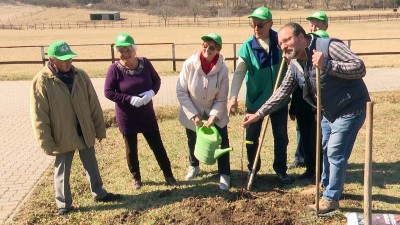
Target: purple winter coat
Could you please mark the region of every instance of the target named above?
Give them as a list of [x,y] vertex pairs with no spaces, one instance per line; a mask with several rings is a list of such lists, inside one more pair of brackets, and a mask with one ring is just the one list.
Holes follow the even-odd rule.
[[138,57],[139,67],[142,62],[143,69],[138,73],[134,75],[127,74],[124,72],[116,65],[121,62],[118,61],[111,65],[108,70],[105,81],[104,90],[105,97],[115,102],[116,120],[121,133],[124,135],[128,135],[145,132],[153,132],[159,130],[153,106],[152,100],[147,104],[139,107],[135,107],[130,104],[131,96],[138,96],[142,93],[151,89],[157,94],[161,84],[161,80],[159,76],[148,59],[143,57],[144,58]]

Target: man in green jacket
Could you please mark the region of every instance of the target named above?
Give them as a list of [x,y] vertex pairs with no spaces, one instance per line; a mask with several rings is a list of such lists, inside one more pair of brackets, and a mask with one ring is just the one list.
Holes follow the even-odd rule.
[[[236,112],[238,107],[237,97],[242,83],[245,78],[246,82],[246,112],[256,112],[267,99],[272,95],[274,86],[276,82],[282,58],[282,51],[278,49],[277,32],[271,29],[273,24],[272,15],[268,8],[262,7],[258,7],[249,17],[252,21],[251,26],[255,34],[245,41],[238,52],[239,57],[238,64],[234,73],[231,88],[230,98],[228,102],[228,113]],[[287,151],[288,137],[287,130],[288,108],[288,101],[283,104],[279,110],[270,115],[274,140],[274,160],[273,167],[279,180],[283,184],[288,184],[293,181],[287,174]],[[259,138],[262,125],[262,119],[256,123],[250,125],[246,130],[247,150],[249,175],[252,169],[259,142]],[[260,171],[261,159],[259,159],[256,168],[256,172]]]
[[91,187],[91,192],[95,201],[106,202],[118,200],[122,197],[118,194],[109,193],[103,188],[103,184],[100,175],[94,149],[95,139],[101,140],[106,137],[105,125],[102,110],[96,93],[88,75],[81,69],[72,66],[72,58],[77,56],[65,41],[56,41],[49,46],[48,51],[49,63],[34,77],[30,89],[30,111],[32,124],[35,136],[41,149],[48,155],[55,156],[54,173],[55,197],[58,209],[58,213],[63,216],[68,215],[72,207],[72,198],[70,186],[70,173],[73,157],[77,149],[81,160]]

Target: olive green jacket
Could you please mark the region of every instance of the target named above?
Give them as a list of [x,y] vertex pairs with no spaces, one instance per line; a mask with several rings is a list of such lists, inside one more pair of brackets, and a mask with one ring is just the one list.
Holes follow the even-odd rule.
[[[106,137],[105,124],[101,107],[97,95],[88,75],[81,69],[72,66],[74,77],[72,91],[70,92],[66,84],[58,78],[46,65],[34,78],[31,84],[30,91],[30,108],[31,120],[34,133],[40,147],[49,155],[56,155],[80,149],[88,148],[94,146],[95,142],[95,138],[101,139]],[[77,130],[78,120],[79,122],[83,136],[79,136]]]

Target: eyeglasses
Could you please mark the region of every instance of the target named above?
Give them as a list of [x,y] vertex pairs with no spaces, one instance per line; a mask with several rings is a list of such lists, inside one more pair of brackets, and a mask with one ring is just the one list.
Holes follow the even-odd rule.
[[260,29],[264,28],[264,26],[270,22],[272,21],[270,20],[263,23],[253,24],[249,25],[253,28],[257,28],[256,27]]
[[203,48],[206,49],[208,48],[210,51],[215,51],[216,50],[215,46],[204,44],[203,43]]

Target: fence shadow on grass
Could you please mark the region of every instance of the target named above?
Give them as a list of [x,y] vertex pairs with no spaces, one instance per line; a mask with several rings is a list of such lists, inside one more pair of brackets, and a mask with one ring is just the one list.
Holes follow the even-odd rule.
[[[400,184],[400,161],[390,163],[372,162],[372,186],[385,189],[389,185],[396,184]],[[364,164],[360,164],[350,163],[348,167],[346,179],[346,183],[359,183],[361,186],[364,182]]]
[[[163,206],[180,202],[185,199],[193,198],[198,199],[219,197],[231,202],[243,198],[241,190],[242,184],[242,175],[240,170],[231,170],[231,187],[230,191],[226,191],[220,190],[218,186],[219,182],[219,176],[217,171],[206,171],[201,173],[198,178],[188,181],[178,181],[180,185],[177,187],[171,187],[167,188],[163,187],[164,182],[144,181],[143,186],[161,186],[160,190],[152,191],[144,191],[145,189],[132,192],[132,194],[124,195],[122,200],[120,202],[112,203],[99,203],[91,204],[87,206],[83,206],[76,208],[76,211],[86,212],[94,210],[97,211],[117,209],[125,208],[130,211],[144,211],[163,207]],[[286,188],[290,190],[291,186],[283,186],[275,176],[274,174],[264,174],[257,176],[257,180],[253,182],[252,192],[276,192],[282,194],[284,193]],[[252,198],[252,194],[246,191],[247,184],[244,180],[243,188],[245,193],[245,198]],[[245,180],[247,172],[243,174]]]

